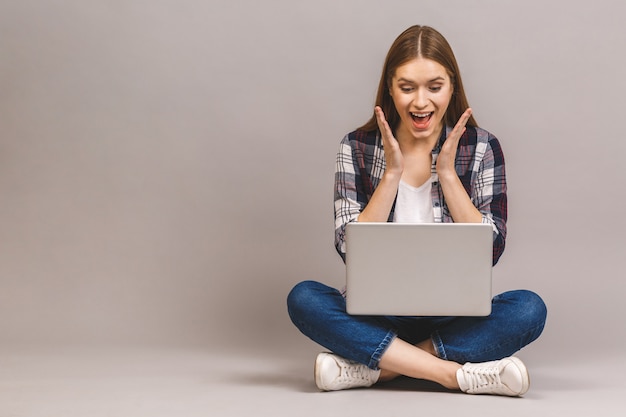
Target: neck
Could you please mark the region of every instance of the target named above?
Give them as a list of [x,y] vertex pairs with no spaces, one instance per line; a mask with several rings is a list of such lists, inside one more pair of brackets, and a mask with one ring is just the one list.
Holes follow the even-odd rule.
[[433,134],[423,138],[415,138],[410,132],[402,131],[396,132],[396,137],[402,152],[421,151],[430,152],[436,145],[439,139],[443,129],[443,123],[439,128],[434,131]]

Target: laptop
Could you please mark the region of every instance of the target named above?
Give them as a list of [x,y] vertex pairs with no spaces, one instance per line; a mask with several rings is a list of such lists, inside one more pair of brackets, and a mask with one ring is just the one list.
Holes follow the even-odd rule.
[[492,287],[492,226],[487,224],[446,223],[409,224],[405,223],[362,223],[354,222],[346,226],[346,289],[347,313],[355,315],[434,316],[488,316],[491,311]]

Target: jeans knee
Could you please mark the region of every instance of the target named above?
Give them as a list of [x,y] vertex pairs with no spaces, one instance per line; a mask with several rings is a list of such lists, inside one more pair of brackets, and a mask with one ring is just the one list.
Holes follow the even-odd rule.
[[306,313],[315,297],[316,289],[320,284],[314,281],[304,281],[295,285],[289,293],[287,297],[287,306],[289,315],[293,322],[296,317],[301,316]]
[[528,329],[529,335],[531,341],[537,339],[542,332],[546,322],[547,316],[547,308],[545,303],[539,295],[529,290],[519,290],[513,292],[518,305],[516,317],[520,320],[521,324]]
[[524,290],[524,303],[526,307],[526,313],[532,320],[532,321],[542,325],[542,328],[546,320],[547,316],[547,307],[542,298],[537,294],[533,292],[528,290]]

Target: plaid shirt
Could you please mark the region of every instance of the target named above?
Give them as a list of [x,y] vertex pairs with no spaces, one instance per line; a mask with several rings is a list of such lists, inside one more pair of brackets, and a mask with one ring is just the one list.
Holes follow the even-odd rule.
[[[456,171],[473,204],[482,213],[482,223],[492,224],[493,230],[493,265],[497,262],[504,250],[506,234],[507,206],[505,167],[504,157],[499,142],[495,136],[478,127],[468,127],[460,140],[455,161]],[[381,139],[378,132],[369,132],[355,131],[345,136],[341,142],[336,162],[334,200],[335,222],[335,247],[345,262],[345,228],[348,223],[355,221],[370,199],[382,178],[386,163]],[[440,185],[436,171],[436,161],[442,144],[452,128],[446,127],[432,153],[431,179],[432,183],[432,198],[435,222],[453,222]],[[388,220],[393,221],[395,202]]]

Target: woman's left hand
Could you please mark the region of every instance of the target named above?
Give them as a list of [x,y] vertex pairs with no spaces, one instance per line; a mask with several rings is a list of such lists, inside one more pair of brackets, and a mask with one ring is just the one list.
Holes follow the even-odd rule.
[[438,174],[440,178],[446,175],[456,175],[455,166],[455,159],[458,146],[461,136],[466,130],[465,126],[472,113],[471,108],[468,108],[461,116],[459,120],[444,142],[437,159],[436,168]]

